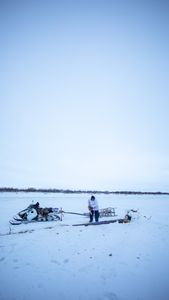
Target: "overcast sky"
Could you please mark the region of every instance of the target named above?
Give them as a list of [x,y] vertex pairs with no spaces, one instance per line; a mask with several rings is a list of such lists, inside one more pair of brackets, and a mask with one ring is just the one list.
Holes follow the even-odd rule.
[[0,79],[0,186],[86,189],[111,190],[154,190],[169,191],[169,2],[165,0],[120,0],[26,0],[0,0],[0,32],[1,36]]

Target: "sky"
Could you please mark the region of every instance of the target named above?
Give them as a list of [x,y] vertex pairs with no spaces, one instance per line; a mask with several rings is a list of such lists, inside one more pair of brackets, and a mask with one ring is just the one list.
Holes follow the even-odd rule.
[[0,0],[0,36],[1,40],[0,69],[0,186],[75,189],[169,191],[169,86],[169,4],[167,0],[142,1],[123,0],[119,1],[113,0],[32,0],[28,1],[14,0]]

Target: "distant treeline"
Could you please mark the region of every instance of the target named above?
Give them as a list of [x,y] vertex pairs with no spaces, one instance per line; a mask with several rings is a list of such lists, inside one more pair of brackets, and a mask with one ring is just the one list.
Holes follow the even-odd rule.
[[169,192],[159,192],[161,191],[153,192],[135,191],[107,191],[87,190],[80,190],[62,189],[45,189],[39,188],[39,189],[31,187],[32,188],[19,188],[5,187],[1,187],[0,190],[0,192],[23,192],[28,193],[32,192],[41,193],[58,193],[77,194],[83,193],[90,194],[120,194],[131,195],[129,194],[136,195],[169,195]]

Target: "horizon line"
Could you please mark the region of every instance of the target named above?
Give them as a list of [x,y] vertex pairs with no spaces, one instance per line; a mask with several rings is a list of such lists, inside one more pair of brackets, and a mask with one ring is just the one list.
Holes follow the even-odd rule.
[[87,190],[79,189],[75,189],[49,188],[39,188],[31,187],[25,188],[7,187],[0,187],[0,192],[37,192],[62,193],[87,193],[94,194],[98,193],[111,194],[156,194],[169,195],[169,192],[153,191],[144,191],[126,190],[118,190],[114,191],[104,190],[90,190],[92,189]]

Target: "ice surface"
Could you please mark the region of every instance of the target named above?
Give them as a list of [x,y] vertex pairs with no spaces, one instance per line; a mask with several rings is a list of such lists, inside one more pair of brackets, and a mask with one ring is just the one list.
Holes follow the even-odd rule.
[[35,223],[13,226],[9,225],[9,220],[19,211],[25,208],[33,201],[39,201],[41,207],[62,207],[64,211],[87,212],[87,202],[90,195],[84,194],[48,194],[0,193],[0,209],[1,213],[0,222],[0,300],[56,299],[69,300],[146,300],[169,300],[169,294],[168,280],[169,276],[169,196],[133,195],[128,196],[116,195],[97,195],[100,208],[115,207],[119,218],[123,217],[128,209],[138,209],[139,213],[133,213],[132,221],[127,224],[114,223],[107,225],[80,227],[70,226],[74,224],[88,222],[88,218],[76,215],[64,214],[63,221]]

